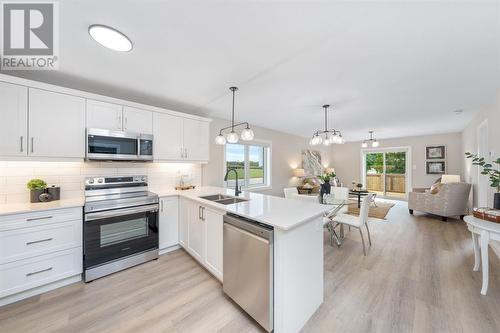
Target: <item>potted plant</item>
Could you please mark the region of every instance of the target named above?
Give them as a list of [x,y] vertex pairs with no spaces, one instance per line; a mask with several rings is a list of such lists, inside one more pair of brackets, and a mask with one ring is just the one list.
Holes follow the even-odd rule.
[[331,190],[331,186],[330,181],[337,175],[333,172],[329,173],[324,173],[323,175],[319,175],[318,178],[319,179],[322,181],[320,193],[322,199],[324,194],[330,194]]
[[500,209],[500,172],[499,168],[500,164],[500,157],[491,162],[498,165],[495,169],[492,164],[486,162],[484,157],[480,157],[476,154],[473,154],[469,152],[465,153],[466,158],[472,158],[472,164],[480,166],[482,169],[481,174],[489,177],[490,185],[491,187],[495,188],[497,192],[494,195],[494,209]]
[[30,202],[33,203],[40,202],[40,195],[44,193],[47,187],[47,183],[43,180],[39,179],[31,179],[27,184],[27,188],[30,189]]

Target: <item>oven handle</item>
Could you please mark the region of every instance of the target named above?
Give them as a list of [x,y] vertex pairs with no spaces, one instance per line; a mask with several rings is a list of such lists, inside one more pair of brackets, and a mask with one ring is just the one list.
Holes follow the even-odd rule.
[[93,212],[85,214],[85,221],[91,221],[99,219],[111,217],[128,215],[136,213],[147,212],[158,212],[158,204],[153,204],[149,205],[129,208],[112,210],[111,211]]

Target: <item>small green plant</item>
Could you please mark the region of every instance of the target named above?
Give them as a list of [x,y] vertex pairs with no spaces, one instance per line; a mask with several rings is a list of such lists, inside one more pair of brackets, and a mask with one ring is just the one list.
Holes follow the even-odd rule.
[[47,184],[44,180],[40,179],[31,179],[27,184],[27,188],[31,190],[42,190],[46,188],[47,188]]
[[[492,164],[486,162],[484,157],[480,157],[476,154],[473,154],[469,152],[465,153],[466,158],[472,159],[472,164],[482,167],[481,175],[489,176],[490,186],[496,189],[500,194],[500,171],[498,167],[495,169]],[[500,158],[495,159],[491,162],[500,166]]]
[[333,172],[329,173],[326,173],[322,175],[319,175],[318,178],[319,179],[325,183],[329,183],[331,180],[332,179],[336,177],[336,174]]

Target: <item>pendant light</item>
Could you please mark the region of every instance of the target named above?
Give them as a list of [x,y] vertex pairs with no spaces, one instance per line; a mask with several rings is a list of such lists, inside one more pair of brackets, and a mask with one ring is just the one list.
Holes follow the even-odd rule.
[[312,146],[316,146],[322,144],[325,146],[328,146],[332,144],[344,144],[345,142],[340,131],[333,129],[328,129],[328,109],[331,105],[323,105],[324,113],[324,117],[325,123],[324,130],[319,130],[315,131],[312,137],[308,143]]
[[379,146],[380,145],[379,141],[376,140],[373,136],[374,131],[369,131],[369,136],[371,137],[367,140],[364,140],[361,145],[362,148],[367,148],[369,143],[371,144],[371,147],[375,148]]
[[[234,108],[235,104],[235,92],[239,89],[236,87],[231,87],[229,88],[232,92],[232,111],[231,126],[220,129],[219,135],[215,139],[215,143],[219,145],[225,145],[227,141],[227,143],[231,143],[233,144],[238,142],[240,138],[244,141],[249,141],[253,140],[254,136],[253,130],[249,126],[248,122],[243,122],[236,124],[234,120],[235,116],[234,117],[235,112]],[[242,125],[246,126],[242,131],[240,136],[235,130],[235,128]],[[232,130],[225,136],[223,135],[223,131],[228,129]]]

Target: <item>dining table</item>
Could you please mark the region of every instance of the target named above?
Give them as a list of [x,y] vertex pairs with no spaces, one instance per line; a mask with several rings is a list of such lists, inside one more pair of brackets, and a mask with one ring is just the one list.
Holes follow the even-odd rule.
[[359,189],[361,190],[351,189],[353,190],[349,190],[349,195],[357,197],[357,204],[358,210],[361,206],[361,197],[368,195],[370,192],[367,190]]
[[[335,200],[323,202],[322,204],[327,205],[333,208],[325,214],[324,218],[325,222],[325,226],[329,232],[331,246],[333,246],[335,242],[339,248],[340,247],[344,238],[344,225],[333,221],[333,217],[340,213],[348,212],[347,211],[349,200],[333,199]],[[336,228],[340,231],[337,234]]]

